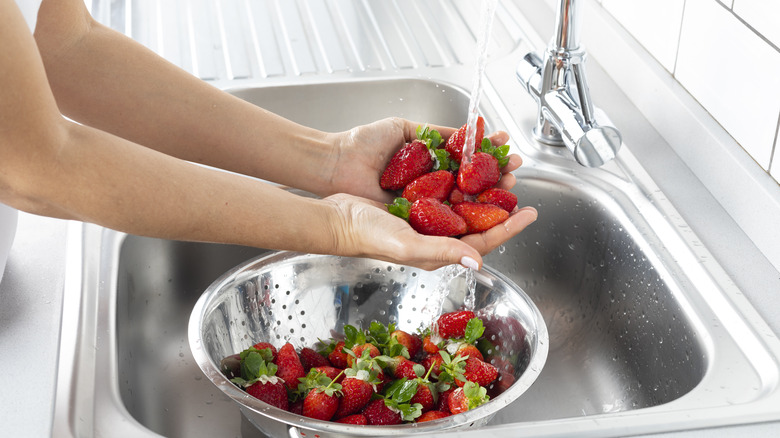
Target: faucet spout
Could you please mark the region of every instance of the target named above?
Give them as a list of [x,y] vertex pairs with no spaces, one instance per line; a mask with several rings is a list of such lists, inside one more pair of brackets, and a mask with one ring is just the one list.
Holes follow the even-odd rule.
[[579,43],[579,31],[580,23],[579,0],[559,0],[555,34],[543,58],[535,52],[526,54],[517,69],[517,78],[538,103],[538,113],[534,136],[541,143],[556,146],[566,146],[582,166],[598,167],[614,158],[622,143],[621,133],[607,121],[603,113],[598,114],[592,103],[584,69],[586,53]]

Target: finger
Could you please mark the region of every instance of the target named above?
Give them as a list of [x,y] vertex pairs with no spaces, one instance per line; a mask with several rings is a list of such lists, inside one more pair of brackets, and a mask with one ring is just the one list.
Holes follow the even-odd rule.
[[487,136],[491,141],[494,146],[501,146],[507,144],[509,140],[509,134],[503,131],[498,131]]
[[516,183],[516,178],[514,174],[510,173],[504,173],[495,187],[506,190],[510,190]]
[[508,173],[513,171],[520,167],[523,163],[522,159],[519,155],[515,154],[508,155],[509,160],[507,164],[500,169],[504,173]]
[[506,221],[482,233],[464,236],[461,241],[467,243],[473,247],[483,255],[485,255],[492,251],[500,245],[503,244],[522,231],[537,219],[538,215],[537,211],[532,207],[525,207],[513,213]]

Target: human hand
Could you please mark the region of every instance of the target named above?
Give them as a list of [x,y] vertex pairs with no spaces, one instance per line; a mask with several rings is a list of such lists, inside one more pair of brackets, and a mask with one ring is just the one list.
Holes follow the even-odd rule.
[[332,223],[335,240],[335,253],[347,256],[367,257],[432,270],[451,264],[460,264],[468,268],[479,269],[482,265],[482,257],[510,239],[536,220],[537,212],[533,207],[522,208],[512,213],[506,221],[482,233],[469,235],[459,239],[418,234],[406,221],[387,212],[382,203],[346,194],[336,194],[324,199],[334,207],[336,219]]
[[[333,168],[331,193],[348,193],[386,203],[392,202],[393,194],[380,188],[379,181],[384,169],[392,156],[406,143],[416,138],[416,128],[421,124],[398,118],[387,118],[370,124],[359,126],[348,131],[336,134],[337,154],[336,164]],[[517,182],[511,173],[523,163],[520,156],[511,154],[507,165],[502,168],[503,175],[497,186],[508,190]],[[510,138],[506,132],[500,131],[488,136],[493,144],[498,146],[506,144]],[[431,125],[432,128],[437,130],[445,140],[458,129]]]

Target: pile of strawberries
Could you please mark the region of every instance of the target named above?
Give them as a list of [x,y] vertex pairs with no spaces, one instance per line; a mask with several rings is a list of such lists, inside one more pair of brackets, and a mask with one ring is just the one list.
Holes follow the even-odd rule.
[[421,333],[411,334],[373,321],[367,331],[348,325],[344,326],[344,339],[332,339],[318,351],[308,347],[297,350],[288,342],[278,349],[270,343],[261,342],[222,361],[222,372],[247,393],[275,407],[315,419],[360,425],[389,425],[429,421],[464,412],[481,405],[507,388],[514,382],[513,368],[507,362],[498,363],[499,368],[485,360],[481,348],[490,343],[483,336],[485,329],[481,320],[472,311],[456,311],[441,315],[434,326]]
[[517,204],[517,197],[509,191],[495,187],[502,175],[501,168],[507,164],[508,145],[495,147],[488,138],[484,138],[484,120],[480,116],[477,121],[475,140],[472,158],[462,163],[467,125],[463,126],[444,143],[440,134],[426,125],[417,127],[417,139],[404,145],[391,159],[380,178],[380,187],[400,194],[388,208],[391,213],[407,220],[414,229],[421,234],[441,236],[456,236],[482,232],[506,220]]

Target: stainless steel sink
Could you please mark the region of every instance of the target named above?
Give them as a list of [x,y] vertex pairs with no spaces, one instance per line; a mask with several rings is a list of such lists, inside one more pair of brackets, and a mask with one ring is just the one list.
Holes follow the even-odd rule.
[[[566,156],[538,150],[526,143],[514,125],[502,121],[500,103],[489,99],[481,108],[490,129],[508,129],[525,160],[515,190],[521,205],[533,205],[539,210],[539,221],[485,259],[486,263],[509,276],[529,293],[543,313],[550,335],[550,355],[541,376],[527,393],[499,413],[487,427],[494,436],[536,435],[617,436],[778,419],[780,346],[763,321],[709,255],[633,157],[628,144],[613,163],[601,169],[583,169]],[[204,378],[190,353],[186,336],[187,321],[194,303],[209,284],[226,270],[264,251],[252,248],[198,243],[184,243],[127,235],[87,224],[79,231],[81,277],[66,287],[65,321],[56,412],[61,436],[258,436],[258,432],[242,418],[237,407]],[[464,121],[469,98],[458,87],[427,79],[366,80],[233,90],[236,95],[304,124],[333,131],[395,114],[422,122],[458,126]]]

